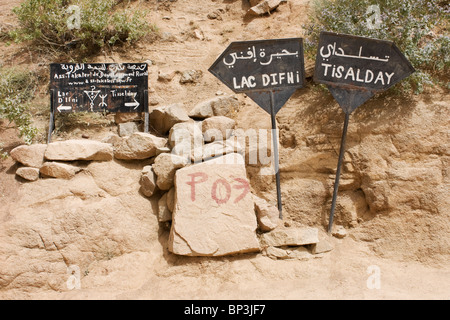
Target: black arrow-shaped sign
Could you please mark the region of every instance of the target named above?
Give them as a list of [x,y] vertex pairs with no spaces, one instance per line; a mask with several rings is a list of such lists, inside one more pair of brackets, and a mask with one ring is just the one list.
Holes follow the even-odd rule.
[[415,70],[411,64],[392,41],[387,41],[350,35],[322,32],[319,42],[314,80],[327,86],[331,93],[345,113],[344,127],[333,195],[328,231],[331,232],[339,185],[342,163],[345,151],[345,144],[350,115],[354,110],[363,104],[377,93],[388,89],[412,74]]
[[219,79],[235,93],[245,93],[262,108],[271,115],[270,105],[271,101],[269,92],[274,92],[275,99],[275,114],[279,111],[297,89],[304,86],[304,71],[303,42],[301,38],[292,38],[288,39],[277,39],[267,40],[232,42],[211,67],[209,71]]
[[327,86],[345,113],[351,113],[358,107],[371,98],[374,94],[388,89],[410,75],[415,71],[411,64],[392,41],[387,41],[350,35],[322,32],[320,36],[319,47],[316,60],[316,66],[314,80]]
[[276,115],[298,88],[303,87],[305,81],[303,43],[302,38],[290,38],[288,39],[279,39],[235,42],[231,43],[210,68],[209,71],[236,93],[244,93],[271,115],[272,121],[275,168],[277,184],[278,206],[281,219],[282,215],[278,152],[278,142],[275,134],[276,130]]

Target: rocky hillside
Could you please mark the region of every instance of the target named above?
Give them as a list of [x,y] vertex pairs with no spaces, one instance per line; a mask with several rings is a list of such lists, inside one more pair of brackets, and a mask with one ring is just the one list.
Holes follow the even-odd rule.
[[[448,277],[450,241],[449,155],[449,94],[437,87],[418,96],[379,95],[355,111],[351,118],[335,221],[337,229],[334,238],[324,233],[328,220],[344,115],[330,94],[308,82],[306,88],[297,91],[277,116],[280,146],[281,185],[284,217],[282,223],[276,219],[276,188],[269,161],[265,161],[260,150],[271,149],[271,118],[248,97],[234,94],[207,71],[217,57],[231,41],[300,37],[310,2],[306,0],[285,0],[267,14],[254,14],[249,1],[153,1],[138,2],[150,11],[147,19],[159,27],[160,37],[151,43],[139,42],[135,47],[99,53],[91,62],[146,61],[150,66],[151,134],[141,134],[142,115],[90,117],[81,125],[59,125],[51,145],[38,144],[17,149],[21,142],[6,121],[1,122],[0,136],[11,157],[0,162],[0,296],[6,298],[137,298],[160,299],[245,298],[249,299],[354,298],[446,298],[450,289],[444,280]],[[1,62],[6,65],[19,64],[46,75],[52,58],[48,55],[38,59],[21,44],[9,46],[2,42]],[[186,145],[177,142],[177,130],[188,134],[190,148],[200,136],[200,150],[177,162],[164,158],[178,153],[185,154]],[[233,156],[232,171],[199,167],[201,161],[222,155]],[[382,290],[370,290],[366,284],[368,266],[378,266],[382,273]],[[216,143],[204,133],[215,128],[229,140],[240,144]],[[47,85],[43,83],[34,100],[36,104],[48,101]],[[48,122],[47,114],[37,113],[34,122],[44,133]],[[230,207],[222,214],[210,209],[213,202],[219,207],[224,200]],[[9,24],[16,23],[11,12],[12,3],[2,13]],[[240,140],[240,133],[249,134],[258,141],[256,149],[248,140]],[[259,154],[259,161],[251,162],[251,154]],[[210,182],[195,174],[207,173]],[[210,218],[199,220],[198,211]],[[195,194],[199,204],[190,206]],[[240,219],[229,219],[240,212]]]

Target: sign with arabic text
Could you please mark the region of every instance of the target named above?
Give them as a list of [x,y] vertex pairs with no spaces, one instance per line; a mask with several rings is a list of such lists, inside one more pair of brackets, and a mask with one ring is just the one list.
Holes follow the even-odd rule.
[[392,41],[387,41],[350,35],[322,32],[320,37],[319,46],[316,62],[315,81],[328,85],[338,87],[342,87],[350,89],[358,89],[362,88],[374,92],[386,90],[410,75],[414,72],[414,68]]
[[148,107],[148,99],[145,93],[148,89],[148,65],[144,63],[124,63],[122,64],[51,64],[50,81],[50,89],[53,90],[53,103],[52,108],[60,113],[75,112],[119,112],[123,113],[136,112],[144,112]]
[[301,38],[291,38],[287,39],[276,39],[266,40],[233,42],[228,47],[220,56],[211,67],[209,71],[225,84],[235,93],[245,93],[266,111],[270,113],[270,92],[274,93],[275,113],[278,112],[296,90],[304,86],[304,71],[303,42]]

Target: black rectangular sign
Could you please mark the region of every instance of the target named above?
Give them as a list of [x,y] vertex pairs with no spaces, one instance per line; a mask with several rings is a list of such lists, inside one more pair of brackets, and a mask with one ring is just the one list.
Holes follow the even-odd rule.
[[65,112],[110,112],[117,113],[144,112],[148,110],[148,100],[147,96],[148,86],[148,65],[144,63],[123,63],[119,64],[51,64],[51,68],[50,88],[53,93],[52,104],[52,110],[62,113]]

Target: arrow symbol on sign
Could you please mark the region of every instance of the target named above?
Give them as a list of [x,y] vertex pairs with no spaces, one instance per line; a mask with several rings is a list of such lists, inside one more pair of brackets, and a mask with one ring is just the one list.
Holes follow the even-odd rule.
[[137,93],[134,93],[134,98],[133,96],[134,102],[125,103],[125,107],[129,107],[132,108],[133,108],[133,106],[135,111],[140,105],[140,104],[136,99],[136,97]]
[[61,105],[57,108],[58,112],[62,113],[63,112],[68,112],[72,111],[72,107],[70,106],[65,106]]

